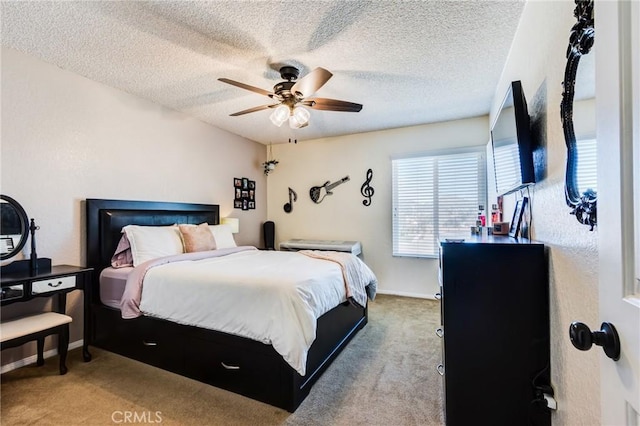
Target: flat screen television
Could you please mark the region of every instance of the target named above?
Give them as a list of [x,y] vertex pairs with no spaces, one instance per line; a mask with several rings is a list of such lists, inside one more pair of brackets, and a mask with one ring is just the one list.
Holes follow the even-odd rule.
[[497,195],[505,195],[517,191],[535,183],[535,176],[532,139],[527,105],[520,81],[513,81],[510,85],[499,111],[491,128],[491,138]]

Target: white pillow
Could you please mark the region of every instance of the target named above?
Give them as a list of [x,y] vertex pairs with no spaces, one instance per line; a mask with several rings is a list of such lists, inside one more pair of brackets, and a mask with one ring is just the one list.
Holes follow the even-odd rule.
[[180,254],[184,252],[183,244],[181,238],[179,229],[176,225],[170,226],[150,226],[128,225],[122,228],[130,243],[134,267],[139,265],[147,261],[161,257]]
[[216,246],[216,249],[228,248],[237,247],[236,243],[233,236],[231,226],[227,224],[222,224],[218,225],[210,225],[210,229],[213,234]]

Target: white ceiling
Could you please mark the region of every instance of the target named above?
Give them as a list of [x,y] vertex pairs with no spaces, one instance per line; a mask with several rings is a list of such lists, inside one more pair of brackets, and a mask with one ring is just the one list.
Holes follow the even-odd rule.
[[[63,1],[27,2],[2,0],[2,44],[91,79],[190,115],[223,129],[261,143],[284,143],[291,137],[303,140],[445,121],[487,114],[524,5],[524,1],[300,1],[153,1],[146,2],[92,1],[73,2]],[[228,114],[273,102],[267,97],[220,82],[217,78],[224,77],[271,91],[274,85],[281,80],[278,70],[284,64],[299,67],[302,76],[317,67],[327,68],[334,76],[315,94],[320,97],[344,100],[365,105],[360,113],[311,110],[310,126],[296,130],[274,126],[269,119],[270,109],[231,118]]]

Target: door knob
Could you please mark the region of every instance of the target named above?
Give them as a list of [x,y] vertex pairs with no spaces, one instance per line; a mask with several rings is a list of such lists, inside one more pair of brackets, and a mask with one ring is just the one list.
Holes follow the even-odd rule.
[[593,344],[602,347],[606,355],[615,361],[619,360],[620,354],[620,342],[618,334],[613,324],[606,322],[601,323],[601,330],[592,332],[588,326],[581,322],[574,322],[570,325],[569,334],[572,343],[575,348],[585,351],[590,349]]

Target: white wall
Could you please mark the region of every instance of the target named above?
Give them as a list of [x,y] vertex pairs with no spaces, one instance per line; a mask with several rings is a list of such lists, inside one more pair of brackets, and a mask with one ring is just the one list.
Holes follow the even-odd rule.
[[[533,194],[533,238],[549,246],[551,327],[551,372],[559,409],[553,415],[552,422],[556,425],[600,425],[599,370],[599,351],[582,352],[573,348],[568,337],[568,329],[571,321],[581,321],[598,328],[598,272],[597,231],[590,232],[588,227],[578,223],[564,202],[564,187],[566,150],[560,117],[560,106],[566,53],[570,30],[575,22],[573,11],[576,3],[569,1],[551,1],[529,0],[526,5],[501,79],[495,93],[491,116],[495,116],[508,85],[512,80],[521,80],[532,115],[532,99],[537,98],[543,101],[539,112],[546,115],[546,125],[542,130],[546,137],[547,155],[546,178],[536,185]],[[514,195],[505,200],[506,212],[512,212]],[[607,78],[598,74],[597,78]]]
[[[51,258],[54,264],[85,265],[84,198],[99,198],[210,203],[220,204],[221,216],[240,217],[240,233],[235,236],[239,244],[260,245],[262,223],[266,216],[266,180],[259,165],[267,158],[265,146],[226,132],[199,121],[120,91],[105,86],[13,50],[2,48],[2,69],[1,192],[16,199],[41,228],[36,235],[38,256]],[[233,177],[246,177],[256,181],[256,209],[248,211],[233,210]],[[70,341],[81,339],[82,301],[78,291],[69,296],[68,311],[74,319]],[[39,300],[27,304],[2,307],[2,316],[7,318],[29,310],[38,311],[45,302]],[[18,348],[14,353],[3,351],[3,365],[22,355]]]
[[[273,156],[281,162],[268,178],[268,218],[276,223],[276,243],[293,238],[356,240],[362,242],[365,261],[378,276],[380,292],[420,297],[432,297],[439,289],[437,259],[392,257],[392,229],[391,158],[398,155],[452,147],[485,145],[489,137],[488,116],[457,121],[308,141],[301,141],[296,144],[279,144],[273,146]],[[309,196],[309,189],[328,181],[334,182],[348,175],[351,180],[333,189],[335,193],[318,204],[313,203]],[[370,206],[364,206],[360,189],[366,179],[366,172],[370,167],[373,172],[372,186],[375,192]],[[289,201],[288,192],[289,186],[298,193],[298,200],[289,214],[284,212],[283,205]]]

